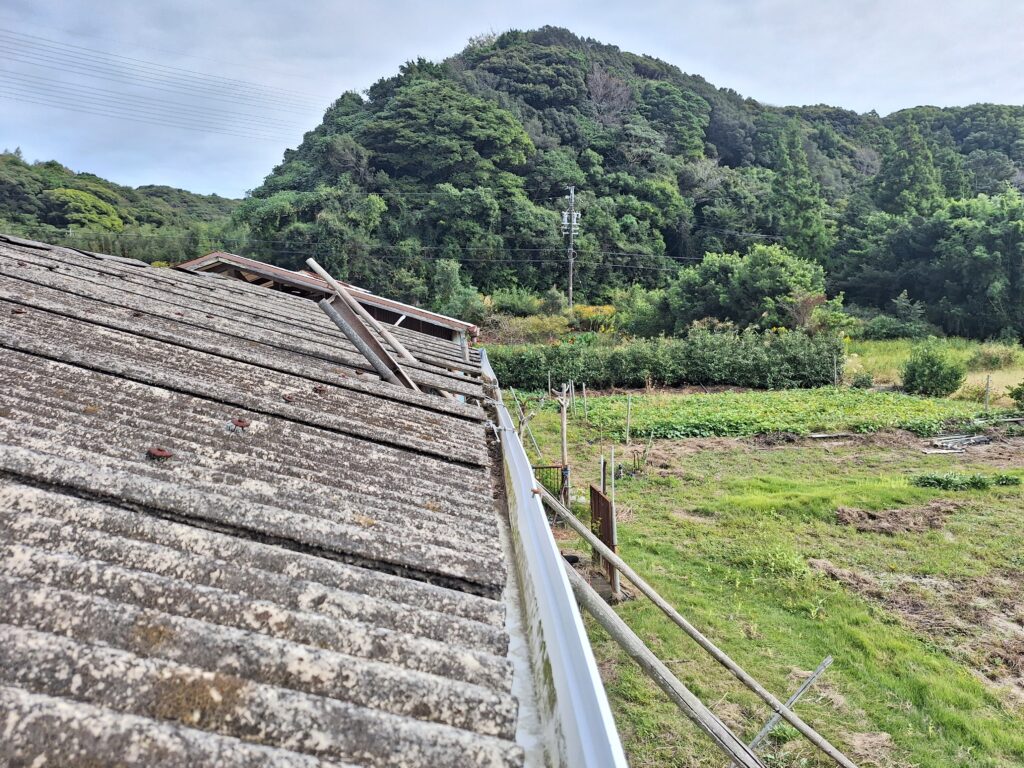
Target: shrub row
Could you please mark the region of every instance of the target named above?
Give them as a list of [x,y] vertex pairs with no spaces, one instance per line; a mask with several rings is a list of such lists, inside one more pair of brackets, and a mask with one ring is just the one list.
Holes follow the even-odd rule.
[[833,336],[823,335],[812,337],[800,332],[713,331],[693,328],[686,338],[666,338],[635,340],[613,346],[590,343],[529,344],[487,347],[489,359],[502,385],[527,390],[546,389],[549,373],[551,382],[575,381],[593,388],[692,385],[727,385],[766,389],[805,388],[829,385],[842,373],[844,352],[841,340]]

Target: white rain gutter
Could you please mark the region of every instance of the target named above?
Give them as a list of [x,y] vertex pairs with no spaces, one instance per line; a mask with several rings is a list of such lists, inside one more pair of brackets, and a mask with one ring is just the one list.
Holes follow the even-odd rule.
[[[521,590],[525,626],[541,723],[545,724],[544,764],[574,768],[628,768],[619,736],[576,601],[563,566],[563,560],[550,530],[529,460],[507,409],[502,402],[499,390],[496,403],[514,552]],[[486,377],[497,381],[486,354],[481,351],[481,368]]]

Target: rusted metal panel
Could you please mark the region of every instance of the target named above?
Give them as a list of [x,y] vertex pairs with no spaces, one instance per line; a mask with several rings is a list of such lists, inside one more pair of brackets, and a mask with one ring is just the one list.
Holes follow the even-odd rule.
[[[593,483],[590,487],[590,495],[591,530],[612,552],[617,552],[617,543],[615,539],[614,509],[610,499],[597,487]],[[595,563],[602,565],[609,583],[613,583],[615,571],[613,566],[595,553]]]

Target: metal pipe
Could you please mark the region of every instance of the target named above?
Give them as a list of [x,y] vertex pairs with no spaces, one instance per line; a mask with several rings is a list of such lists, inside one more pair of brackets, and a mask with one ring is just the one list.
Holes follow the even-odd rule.
[[403,359],[410,362],[418,362],[416,358],[388,331],[356,300],[352,297],[348,290],[323,269],[313,258],[308,258],[306,264],[319,276],[339,295],[361,319],[382,336]]
[[688,719],[707,734],[726,755],[743,768],[765,768],[759,759],[705,704],[679,681],[675,676],[605,602],[595,590],[566,562],[564,566],[576,599],[641,668],[669,697]]
[[[832,656],[827,656],[814,671],[801,685],[786,702],[787,707],[792,708],[796,703],[810,687],[833,662]],[[753,749],[771,732],[781,719],[780,715],[776,712],[748,745]]]
[[853,762],[787,707],[691,624],[669,603],[631,568],[623,559],[613,552],[565,507],[545,489],[541,488],[542,499],[572,528],[593,546],[631,582],[689,636],[749,689],[755,693],[777,713],[813,744],[844,768],[858,768]]
[[385,363],[374,353],[360,336],[331,304],[329,299],[323,299],[317,303],[320,307],[345,335],[348,339],[367,359],[382,379],[397,386],[404,386],[397,377]]

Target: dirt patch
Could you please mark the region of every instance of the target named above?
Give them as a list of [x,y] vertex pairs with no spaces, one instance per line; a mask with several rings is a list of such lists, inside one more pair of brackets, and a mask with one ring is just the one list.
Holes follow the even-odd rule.
[[857,759],[861,766],[889,766],[894,765],[891,756],[893,748],[893,743],[890,734],[882,732],[851,734],[848,739],[852,756]]
[[922,446],[923,439],[908,431],[902,430],[885,430],[849,438],[860,444],[882,447],[897,448],[918,448]]
[[966,447],[963,455],[1001,469],[1010,469],[1024,467],[1024,438],[1018,437],[1011,438],[997,437],[991,443]]
[[876,511],[841,506],[836,509],[837,521],[842,524],[851,525],[861,532],[871,532],[892,535],[899,533],[918,533],[941,528],[947,516],[961,508],[962,504],[958,502],[945,500],[936,500],[925,505]]
[[735,438],[707,437],[705,438],[687,438],[671,440],[657,440],[652,445],[648,457],[648,466],[661,476],[682,475],[686,474],[686,459],[699,453],[737,451],[747,453],[752,447],[745,441]]
[[972,668],[978,675],[996,685],[1015,706],[1024,706],[1024,572],[1003,571],[976,578],[955,580],[899,574],[883,575],[865,573],[839,567],[827,560],[808,560],[809,566],[889,610],[909,629],[928,638],[952,657]]
[[812,569],[823,573],[832,579],[848,587],[861,594],[880,599],[883,595],[883,590],[877,581],[868,575],[836,566],[831,561],[823,559],[809,559],[808,564]]
[[576,532],[564,525],[560,524],[552,525],[551,527],[553,538],[558,542],[571,541],[576,539],[579,537]]
[[683,510],[677,510],[672,513],[673,517],[679,520],[692,523],[703,524],[707,524],[714,521],[714,516],[709,514],[700,514],[693,511]]
[[775,448],[785,446],[790,446],[805,443],[804,439],[800,436],[794,433],[786,432],[771,432],[752,436],[749,440],[755,447],[762,448]]

